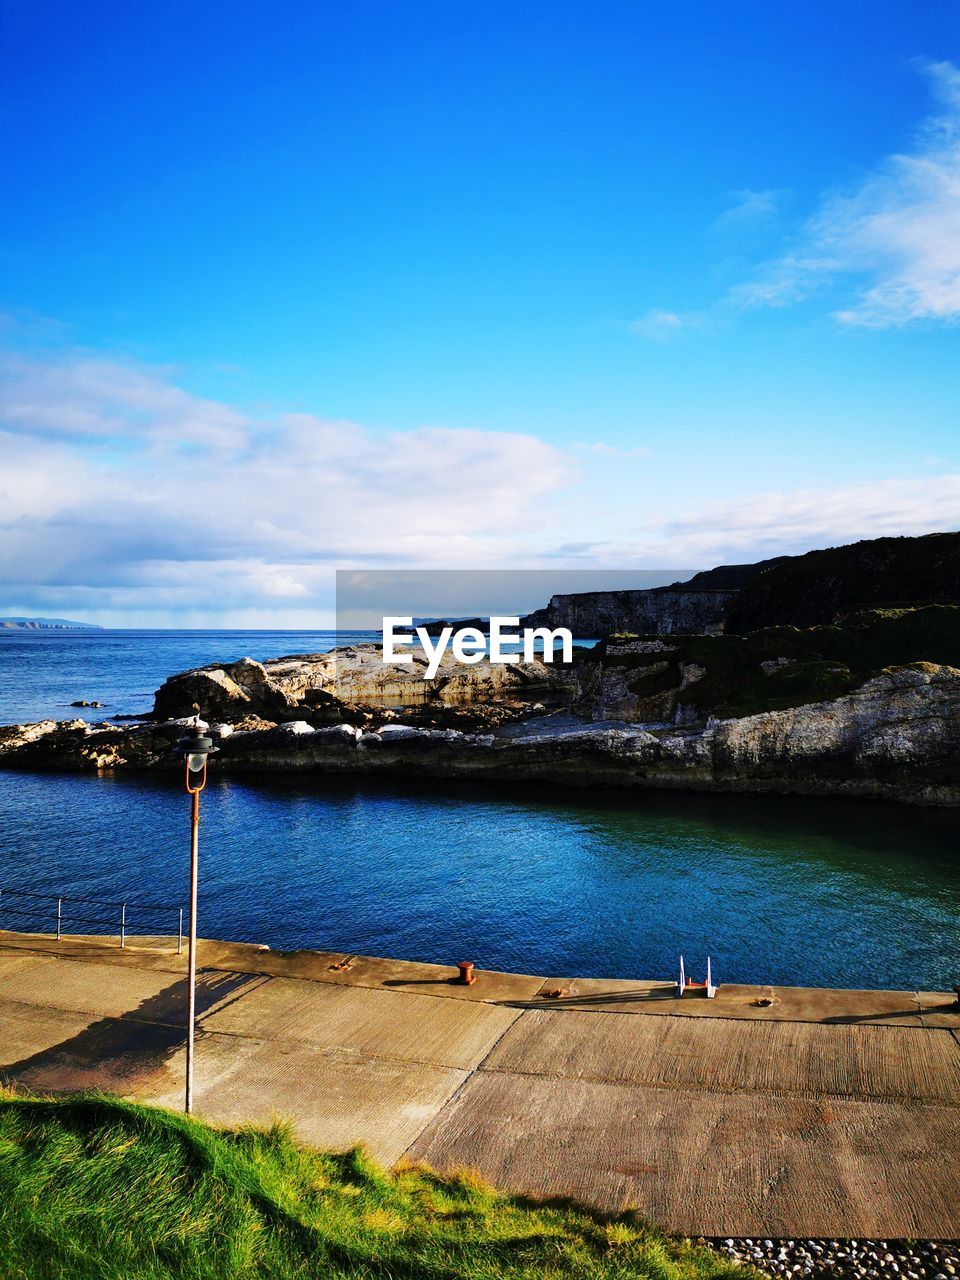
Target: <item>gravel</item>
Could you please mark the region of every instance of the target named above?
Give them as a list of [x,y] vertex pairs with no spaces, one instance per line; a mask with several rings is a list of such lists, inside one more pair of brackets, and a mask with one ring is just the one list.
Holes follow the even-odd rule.
[[698,1243],[709,1245],[724,1256],[752,1266],[771,1276],[803,1279],[807,1277],[854,1277],[858,1280],[960,1280],[960,1242],[859,1239],[855,1240],[827,1239],[776,1239],[758,1238],[699,1239]]

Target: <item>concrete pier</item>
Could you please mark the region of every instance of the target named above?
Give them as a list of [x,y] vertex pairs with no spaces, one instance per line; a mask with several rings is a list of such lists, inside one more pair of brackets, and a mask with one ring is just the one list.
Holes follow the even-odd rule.
[[[960,1234],[960,1016],[953,993],[721,987],[715,1000],[676,997],[672,984],[480,972],[475,986],[455,984],[456,968],[317,952],[275,953],[248,945],[205,941],[200,944],[196,1096],[199,1115],[217,1123],[265,1122],[282,1115],[308,1144],[337,1149],[361,1142],[388,1165],[405,1155],[444,1168],[472,1166],[502,1188],[540,1195],[571,1195],[604,1209],[634,1208],[667,1229],[694,1235],[958,1238]],[[122,952],[114,941],[0,933],[0,1080],[12,1087],[47,1092],[97,1087],[178,1109],[182,1104],[186,965],[162,940],[135,940]]]

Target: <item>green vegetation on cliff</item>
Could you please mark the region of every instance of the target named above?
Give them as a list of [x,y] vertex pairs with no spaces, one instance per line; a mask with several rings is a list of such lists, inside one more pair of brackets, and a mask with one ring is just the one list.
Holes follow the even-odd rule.
[[[627,668],[629,688],[641,698],[654,700],[676,689],[679,704],[691,707],[703,716],[734,717],[787,708],[839,697],[889,668],[924,662],[960,667],[960,605],[934,605],[918,608],[878,608],[845,615],[834,625],[805,628],[773,627],[743,635],[705,635],[660,637],[666,649],[661,652],[631,653],[628,637],[612,637],[609,643],[585,654],[583,662],[602,661],[605,666]],[[685,667],[689,683],[681,690]]]
[[470,1173],[447,1178],[414,1166],[388,1175],[357,1152],[341,1155],[316,1154],[297,1145],[284,1129],[223,1131],[169,1112],[98,1096],[40,1100],[0,1094],[0,1276],[5,1280],[226,1280],[237,1278],[395,1280],[488,1280],[577,1277],[586,1280],[717,1280],[746,1273],[707,1250],[657,1234],[627,1214],[605,1219],[566,1203],[538,1204],[498,1195]]
[[743,566],[723,567],[697,575],[689,585],[724,586],[734,583],[741,589],[729,608],[725,630],[742,634],[763,628],[787,625],[805,627],[830,624],[842,613],[858,607],[960,603],[960,532],[944,532],[915,537],[884,537]]

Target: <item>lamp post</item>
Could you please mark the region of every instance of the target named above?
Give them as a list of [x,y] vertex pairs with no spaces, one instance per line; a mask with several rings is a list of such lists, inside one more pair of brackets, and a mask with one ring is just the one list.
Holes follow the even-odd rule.
[[190,889],[188,957],[188,1007],[186,1061],[185,1112],[189,1115],[192,1110],[196,980],[199,796],[206,783],[207,756],[219,750],[201,728],[198,715],[194,725],[180,741],[177,749],[186,762],[186,790],[192,801],[191,825]]

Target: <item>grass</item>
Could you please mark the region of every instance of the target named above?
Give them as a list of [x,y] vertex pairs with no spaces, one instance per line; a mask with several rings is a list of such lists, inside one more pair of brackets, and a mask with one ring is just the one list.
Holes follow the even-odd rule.
[[659,1234],[628,1213],[607,1219],[565,1202],[538,1203],[498,1194],[471,1172],[444,1178],[424,1167],[408,1166],[388,1175],[359,1150],[342,1155],[319,1154],[297,1145],[286,1128],[221,1130],[173,1113],[94,1094],[47,1100],[0,1093],[0,1278],[40,1280],[207,1280],[252,1277],[395,1280],[508,1280],[523,1278],[694,1280],[750,1275],[703,1248]]

